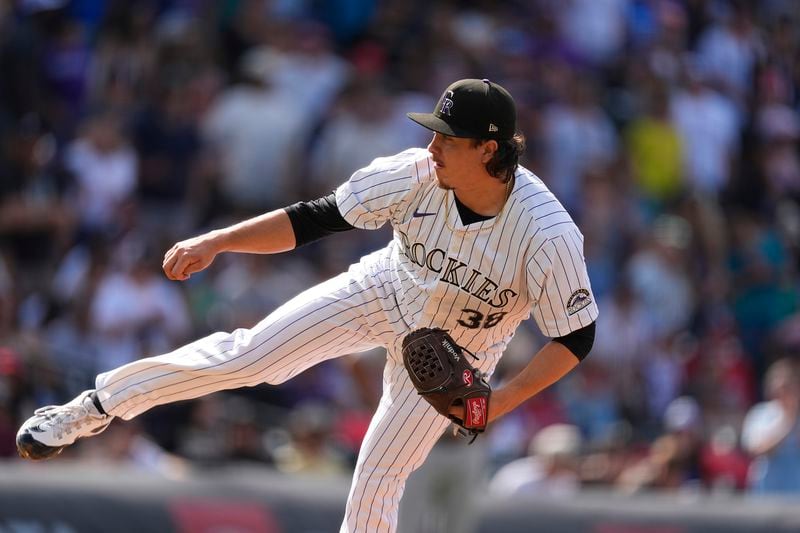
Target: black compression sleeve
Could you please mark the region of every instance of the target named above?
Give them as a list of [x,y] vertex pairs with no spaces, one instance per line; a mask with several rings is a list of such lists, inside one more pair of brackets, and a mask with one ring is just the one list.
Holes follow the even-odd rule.
[[561,337],[554,338],[551,340],[558,342],[566,347],[581,361],[588,355],[593,345],[595,336],[596,322],[592,322],[591,324]]
[[284,208],[291,222],[296,241],[296,248],[336,232],[347,231],[355,228],[345,220],[338,209],[335,198],[335,192],[324,197],[311,201],[297,203]]

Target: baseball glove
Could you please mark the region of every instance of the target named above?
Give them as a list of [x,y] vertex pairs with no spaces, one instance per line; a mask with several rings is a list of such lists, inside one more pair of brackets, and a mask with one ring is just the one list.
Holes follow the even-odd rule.
[[[417,391],[441,414],[449,418],[474,438],[486,429],[489,401],[491,390],[483,375],[470,364],[465,353],[477,358],[458,345],[445,330],[438,328],[422,328],[412,332],[403,339],[402,352],[404,365]],[[451,406],[463,405],[465,415],[463,421],[450,413]]]

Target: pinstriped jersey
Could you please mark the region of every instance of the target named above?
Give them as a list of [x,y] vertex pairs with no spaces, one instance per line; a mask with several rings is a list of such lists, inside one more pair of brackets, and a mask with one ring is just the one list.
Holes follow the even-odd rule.
[[590,286],[583,255],[583,236],[567,212],[539,178],[521,166],[517,170],[512,191],[501,212],[491,219],[464,225],[460,219],[453,192],[439,188],[429,151],[415,147],[393,156],[377,158],[368,166],[357,171],[336,190],[337,205],[343,217],[353,226],[364,229],[375,229],[388,222],[393,226],[393,239],[377,257],[392,267],[381,271],[393,288],[397,305],[408,328],[439,327],[449,330],[454,339],[469,350],[500,355],[521,321],[532,315],[544,335],[552,337],[562,336],[588,325],[596,319],[598,312]]

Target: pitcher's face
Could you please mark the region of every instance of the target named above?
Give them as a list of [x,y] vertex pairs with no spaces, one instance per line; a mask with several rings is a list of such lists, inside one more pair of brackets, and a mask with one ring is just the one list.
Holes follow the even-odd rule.
[[482,145],[474,146],[472,139],[454,137],[435,132],[432,139],[427,148],[432,157],[438,183],[441,188],[451,190],[468,184],[467,180],[471,180],[474,175],[485,168],[484,157],[485,151]]

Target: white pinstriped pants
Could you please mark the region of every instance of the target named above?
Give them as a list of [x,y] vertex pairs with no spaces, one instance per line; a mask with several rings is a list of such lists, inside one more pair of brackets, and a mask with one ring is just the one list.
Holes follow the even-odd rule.
[[404,369],[399,351],[402,338],[408,331],[397,308],[390,284],[382,281],[381,263],[386,261],[370,261],[369,256],[345,273],[303,292],[270,314],[251,329],[239,329],[230,333],[218,332],[164,355],[138,360],[100,375],[96,379],[97,394],[107,413],[129,419],[157,405],[194,398],[217,391],[267,383],[280,384],[321,361],[382,346],[387,348],[388,354],[383,376],[383,395],[362,443],[340,532],[394,532],[397,527],[398,508],[407,477],[421,465],[449,422],[417,394]]

